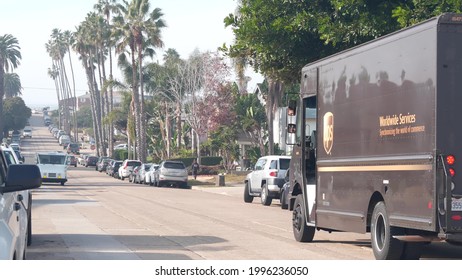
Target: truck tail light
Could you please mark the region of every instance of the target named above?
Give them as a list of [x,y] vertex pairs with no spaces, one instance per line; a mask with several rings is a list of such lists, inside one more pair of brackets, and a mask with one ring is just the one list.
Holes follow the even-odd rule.
[[277,171],[271,171],[269,174],[269,176],[273,177],[277,177]]
[[[453,166],[455,163],[455,157],[452,155],[447,155],[446,158],[446,162],[449,166]],[[451,177],[454,177],[455,175],[455,169],[452,167],[451,167],[447,170],[449,170],[449,173]]]

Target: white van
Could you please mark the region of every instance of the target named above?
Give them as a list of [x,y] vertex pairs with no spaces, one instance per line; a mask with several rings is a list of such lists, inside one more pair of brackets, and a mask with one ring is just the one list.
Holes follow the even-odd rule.
[[35,165],[21,164],[17,164],[17,160],[12,149],[5,145],[2,145],[0,155],[0,259],[12,260],[17,259],[26,259],[26,254],[27,246],[30,242],[31,226],[31,198],[29,189],[40,187],[41,183],[39,168]]
[[42,153],[37,153],[36,159],[36,163],[40,170],[42,181],[45,182],[59,183],[63,186],[67,180],[67,171],[68,167],[67,160],[67,154],[62,153],[58,152],[46,152]]

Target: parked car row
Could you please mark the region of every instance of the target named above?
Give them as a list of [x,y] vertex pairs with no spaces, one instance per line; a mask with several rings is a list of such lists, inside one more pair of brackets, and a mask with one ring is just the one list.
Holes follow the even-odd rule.
[[78,155],[80,152],[80,145],[77,143],[72,142],[72,140],[71,136],[67,134],[64,130],[60,130],[60,129],[51,124],[48,126],[50,132],[58,141],[59,145],[63,147],[63,149],[67,151],[68,154],[74,154]]
[[99,157],[87,155],[83,155],[78,159],[78,163],[87,167],[91,166],[95,166],[95,171],[104,172],[109,176],[122,180],[128,179],[129,182],[134,183],[161,187],[166,186],[172,186],[184,188],[188,188],[188,172],[186,167],[183,162],[179,161],[166,160],[159,164],[151,163],[143,163],[138,160],[123,160],[125,161],[111,159],[107,157]]

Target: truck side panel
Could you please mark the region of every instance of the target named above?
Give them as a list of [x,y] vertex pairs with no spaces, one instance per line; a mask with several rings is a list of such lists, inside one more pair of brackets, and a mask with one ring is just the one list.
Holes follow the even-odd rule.
[[436,24],[432,22],[416,29],[406,30],[397,34],[341,54],[335,58],[310,66],[318,69],[318,101],[317,198],[316,223],[318,227],[358,232],[367,231],[369,202],[374,195],[384,200],[390,215],[391,225],[427,230],[436,230],[435,191],[436,110]]

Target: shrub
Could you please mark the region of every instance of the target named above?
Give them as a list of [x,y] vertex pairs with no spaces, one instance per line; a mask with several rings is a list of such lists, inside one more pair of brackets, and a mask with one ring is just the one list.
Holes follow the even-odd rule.
[[128,158],[128,152],[129,151],[120,149],[118,150],[114,150],[113,155],[113,156],[115,160],[124,160]]

